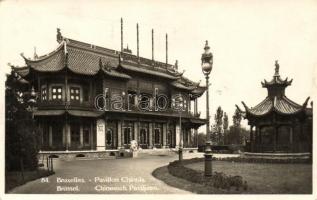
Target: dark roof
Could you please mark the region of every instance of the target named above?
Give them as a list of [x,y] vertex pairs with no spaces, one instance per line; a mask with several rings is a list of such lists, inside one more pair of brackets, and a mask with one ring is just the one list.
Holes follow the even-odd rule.
[[65,114],[67,112],[69,115],[83,117],[98,117],[102,115],[104,113],[100,111],[91,111],[73,110],[67,110],[69,111],[61,110],[36,110],[34,113],[35,116],[57,116]]
[[27,58],[22,55],[25,60],[27,67],[18,70],[22,77],[26,76],[30,72],[30,68],[38,72],[56,72],[67,68],[74,73],[85,75],[95,75],[101,71],[108,76],[119,78],[130,79],[131,77],[126,72],[131,71],[167,79],[174,82],[171,83],[174,87],[194,92],[193,94],[200,96],[205,91],[205,87],[199,87],[199,83],[196,83],[183,76],[183,73],[178,72],[176,67],[169,64],[156,61],[117,51],[86,43],[63,37],[62,40],[58,40],[59,46],[52,53],[32,59]]
[[262,116],[272,112],[275,112],[279,114],[290,115],[305,111],[309,97],[306,100],[302,105],[297,104],[285,96],[285,88],[289,85],[291,85],[292,80],[288,81],[286,77],[285,81],[281,79],[279,73],[279,65],[276,60],[275,69],[275,73],[272,80],[269,82],[266,81],[262,82],[262,86],[268,88],[268,94],[266,98],[261,102],[257,105],[251,108],[249,108],[243,101],[242,103],[245,108],[245,113],[237,106],[238,110],[247,118],[249,116]]
[[264,82],[261,82],[263,88],[264,87],[269,87],[276,86],[280,85],[278,86],[283,86],[285,87],[291,85],[292,81],[292,79],[288,81],[288,78],[287,78],[283,80],[281,78],[279,75],[274,75],[272,80],[268,82],[269,81],[264,80]]
[[149,75],[158,76],[160,77],[174,80],[179,78],[180,77],[175,77],[166,73],[162,72],[161,72],[158,70],[152,69],[136,66],[134,66],[130,64],[126,64],[122,63],[121,65],[120,63],[120,68],[121,67],[126,70],[131,71],[142,73],[149,74]]
[[62,70],[65,66],[65,55],[63,45],[64,44],[60,44],[58,48],[54,51],[44,56],[39,57],[38,59],[33,60],[26,58],[22,53],[22,57],[25,59],[26,64],[35,70],[41,72],[54,72]]
[[[280,114],[294,114],[300,112],[303,108],[304,107],[292,101],[285,96],[279,97],[275,96],[274,98],[267,97],[260,103],[254,107],[250,108],[247,107],[243,101],[243,104],[246,110],[246,113],[249,114],[257,116],[265,115],[273,111],[274,111]],[[306,103],[302,104],[305,105],[305,104]]]
[[195,89],[195,87],[193,86],[187,86],[183,84],[179,81],[174,81],[170,84],[173,86],[179,89],[181,89],[191,91]]

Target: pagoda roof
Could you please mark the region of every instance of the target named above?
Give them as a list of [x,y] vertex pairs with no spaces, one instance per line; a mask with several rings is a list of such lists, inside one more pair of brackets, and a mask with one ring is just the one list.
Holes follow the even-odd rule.
[[243,101],[242,103],[244,106],[246,115],[261,116],[266,115],[272,112],[276,112],[277,113],[286,115],[295,114],[302,111],[306,108],[309,97],[306,100],[303,104],[304,105],[300,105],[296,103],[284,96],[279,97],[275,96],[274,98],[267,97],[261,102],[257,105],[256,106],[249,108]]
[[292,80],[288,81],[286,77],[285,81],[281,79],[279,73],[279,65],[277,61],[275,63],[275,73],[272,80],[269,82],[265,81],[264,84],[262,81],[262,86],[268,88],[268,94],[266,98],[261,102],[255,106],[250,108],[242,101],[245,111],[242,111],[236,104],[236,106],[245,118],[252,116],[257,117],[266,115],[273,112],[283,115],[292,115],[303,111],[305,112],[309,97],[306,100],[302,105],[298,104],[286,97],[285,92],[285,87],[291,84]]
[[[99,62],[100,58],[103,64],[104,63],[114,71],[113,73],[106,73],[110,75],[114,74],[116,76],[120,74],[125,74],[117,67],[130,71],[142,73],[172,80],[179,79],[183,74],[178,72],[173,65],[168,64],[140,57],[130,54],[113,50],[98,46],[63,37],[56,49],[50,53],[33,59],[27,58],[22,54],[21,55],[24,59],[27,66],[39,72],[57,72],[67,68],[74,73],[86,75],[94,75],[98,73],[100,69]],[[26,69],[26,74],[28,73]]]
[[140,73],[160,78],[167,79],[171,85],[177,88],[192,91],[196,94],[201,95],[205,91],[206,87],[200,87],[198,83],[194,82],[183,76],[184,71],[179,73],[177,63],[173,65],[152,60],[136,56],[130,53],[113,50],[68,38],[62,36],[59,29],[58,30],[57,40],[59,44],[52,52],[42,56],[35,56],[34,59],[26,58],[22,53],[21,55],[24,59],[27,66],[15,70],[23,77],[27,76],[31,71],[46,73],[47,72],[58,72],[67,69],[72,72],[77,74],[93,76],[101,72],[108,76],[127,79],[131,78],[128,72],[133,72]]
[[280,77],[279,73],[279,69],[280,67],[278,62],[276,59],[275,64],[275,73],[271,81],[268,81],[264,80],[264,82],[261,82],[263,88],[264,87],[268,88],[271,87],[286,87],[290,85],[291,85],[291,84],[293,80],[294,79],[288,80],[288,78],[284,79],[284,80]]

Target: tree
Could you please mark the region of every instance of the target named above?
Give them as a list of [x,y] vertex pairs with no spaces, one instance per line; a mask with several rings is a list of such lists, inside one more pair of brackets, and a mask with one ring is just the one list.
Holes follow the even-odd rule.
[[32,170],[36,169],[38,165],[37,156],[39,149],[39,134],[38,130],[36,130],[33,118],[31,112],[29,112],[29,108],[28,100],[30,96],[28,91],[29,87],[28,82],[21,77],[12,69],[11,74],[7,75],[5,86],[5,147],[5,162],[6,170],[10,171],[15,170]]
[[198,146],[198,151],[200,152],[204,152],[204,148],[206,143],[206,134],[202,133],[198,133],[197,138],[198,142],[197,140]]
[[222,127],[223,123],[223,111],[220,105],[217,109],[215,116],[215,129],[217,130],[215,130],[218,137],[217,136],[217,141],[215,141],[219,144],[223,144],[223,131]]
[[227,141],[228,129],[229,123],[228,118],[228,114],[227,116],[226,112],[224,112],[223,121],[223,125],[224,139],[224,144],[227,144],[228,139]]
[[228,135],[227,136],[227,140],[228,144],[243,144],[247,136],[248,132],[245,128],[241,128],[241,124],[242,116],[239,110],[237,108],[233,116],[233,125],[229,127]]
[[233,116],[233,124],[235,127],[239,127],[241,123],[242,117],[242,116],[239,110],[236,108],[235,113]]

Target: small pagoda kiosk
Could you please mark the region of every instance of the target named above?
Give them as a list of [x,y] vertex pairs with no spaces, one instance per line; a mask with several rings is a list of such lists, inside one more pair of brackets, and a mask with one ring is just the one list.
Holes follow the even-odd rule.
[[237,107],[244,117],[250,126],[250,141],[248,147],[249,147],[248,151],[253,152],[271,152],[278,153],[282,152],[287,153],[311,152],[312,148],[312,108],[307,108],[307,104],[309,100],[309,96],[302,105],[300,105],[287,98],[285,94],[285,90],[287,86],[291,85],[292,81],[287,79],[283,80],[280,76],[279,71],[279,65],[277,61],[275,63],[275,73],[272,80],[261,82],[263,87],[268,89],[268,96],[260,103],[254,107],[249,108],[242,100],[245,111],[242,111],[237,105]]

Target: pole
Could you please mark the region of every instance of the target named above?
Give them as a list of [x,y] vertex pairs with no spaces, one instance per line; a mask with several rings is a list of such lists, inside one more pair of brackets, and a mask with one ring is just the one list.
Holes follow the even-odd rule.
[[182,121],[181,116],[181,112],[180,110],[180,115],[179,119],[180,125],[179,123],[180,133],[179,150],[179,160],[181,163],[183,159],[182,144],[182,123],[181,119]]
[[212,161],[211,144],[210,131],[209,126],[210,124],[209,119],[210,121],[209,110],[209,77],[207,73],[206,76],[206,85],[207,89],[206,94],[206,117],[207,121],[206,126],[206,133],[207,139],[206,143],[205,156],[205,176],[212,176]]
[[207,141],[210,141],[211,137],[210,139],[210,130],[209,128],[210,124],[209,120],[210,122],[209,109],[209,77],[210,76],[206,75],[206,84],[207,88],[206,95],[206,118],[207,120],[206,127]]

